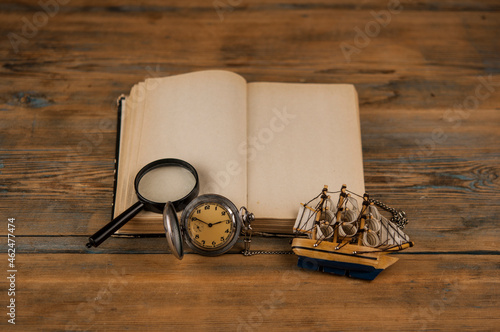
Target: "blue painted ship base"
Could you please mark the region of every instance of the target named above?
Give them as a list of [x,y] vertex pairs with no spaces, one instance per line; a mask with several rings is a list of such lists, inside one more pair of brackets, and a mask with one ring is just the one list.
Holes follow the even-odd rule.
[[383,269],[377,269],[371,266],[366,265],[342,262],[331,261],[318,259],[315,259],[308,257],[299,256],[298,263],[299,267],[315,271],[330,273],[338,275],[351,277],[361,279],[368,280],[372,280],[376,278],[379,273],[383,271]]

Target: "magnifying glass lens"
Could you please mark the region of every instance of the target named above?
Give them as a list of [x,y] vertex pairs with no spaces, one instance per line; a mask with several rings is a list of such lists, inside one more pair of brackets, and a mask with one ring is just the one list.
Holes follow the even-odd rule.
[[192,173],[187,169],[179,167],[166,166],[156,168],[149,171],[141,178],[138,187],[138,192],[145,198],[150,201],[157,202],[161,202],[176,201],[184,197],[190,193],[195,186],[196,180]]

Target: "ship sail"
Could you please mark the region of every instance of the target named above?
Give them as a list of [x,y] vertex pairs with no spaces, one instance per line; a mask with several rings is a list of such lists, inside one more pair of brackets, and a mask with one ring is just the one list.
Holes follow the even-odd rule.
[[333,236],[335,230],[330,225],[335,223],[335,215],[333,211],[333,201],[326,199],[314,205],[315,204],[310,204],[315,201],[317,197],[306,204],[301,204],[293,229],[294,233],[299,234],[307,234],[309,238],[312,238],[314,233],[323,239],[327,239]]
[[409,237],[399,228],[382,215],[374,205],[370,205],[368,209],[368,216],[365,223],[366,231],[363,235],[362,245],[370,247],[389,247],[398,246],[403,244],[409,242]]
[[358,231],[358,226],[357,222],[358,216],[360,212],[358,208],[358,204],[355,198],[348,196],[346,198],[346,202],[341,213],[341,219],[340,224],[338,228],[338,232],[341,237],[352,237],[356,235]]
[[293,229],[294,233],[300,233],[311,234],[314,227],[316,211],[305,204],[301,204]]
[[301,203],[293,229],[294,233],[298,235],[307,235],[308,238],[320,241],[335,239],[334,241],[343,242],[358,239],[359,244],[367,247],[376,248],[383,250],[404,244],[410,241],[409,237],[393,222],[389,220],[379,212],[378,208],[371,202],[364,205],[362,210],[359,209],[359,205],[357,200],[345,191],[340,191],[339,201],[336,206],[326,193],[331,193],[324,190],[322,193],[307,203]]

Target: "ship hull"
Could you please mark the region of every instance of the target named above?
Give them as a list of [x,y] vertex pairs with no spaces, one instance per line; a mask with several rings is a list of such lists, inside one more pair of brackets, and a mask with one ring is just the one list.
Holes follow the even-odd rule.
[[314,259],[309,257],[299,256],[298,263],[298,267],[315,271],[318,271],[342,276],[346,276],[359,279],[368,280],[374,280],[383,269],[376,269],[372,267],[361,264],[348,263],[336,261],[330,261],[326,260]]
[[[388,267],[395,263],[398,259],[388,255],[384,252],[379,251],[373,248],[349,244],[341,245],[330,242],[323,241],[316,246],[317,241],[309,239],[295,238],[292,243],[292,249],[297,256],[299,256],[298,266],[302,268],[367,280],[373,280],[381,272]],[[335,249],[338,245],[341,249]]]

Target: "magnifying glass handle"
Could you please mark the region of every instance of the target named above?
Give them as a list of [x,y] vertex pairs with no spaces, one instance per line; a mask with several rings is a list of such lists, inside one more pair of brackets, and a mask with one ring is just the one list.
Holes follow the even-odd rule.
[[85,245],[89,248],[93,247],[91,246],[97,247],[104,241],[108,238],[123,226],[139,212],[144,208],[144,203],[138,201],[133,205],[125,211],[102,228],[89,238],[89,242]]

